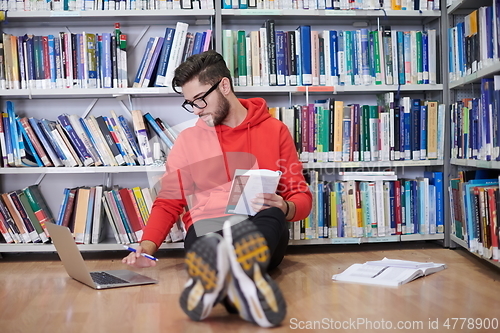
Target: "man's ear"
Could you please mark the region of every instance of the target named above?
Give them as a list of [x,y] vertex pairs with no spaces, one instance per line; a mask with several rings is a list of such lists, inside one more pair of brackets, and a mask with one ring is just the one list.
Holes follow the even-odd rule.
[[223,95],[226,96],[231,92],[231,85],[228,77],[223,77],[218,87]]

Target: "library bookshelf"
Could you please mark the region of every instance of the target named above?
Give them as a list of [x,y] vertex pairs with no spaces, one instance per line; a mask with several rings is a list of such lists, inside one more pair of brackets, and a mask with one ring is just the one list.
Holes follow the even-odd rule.
[[[114,22],[120,22],[122,29],[129,35],[128,66],[128,86],[121,88],[97,89],[0,89],[0,100],[14,100],[27,115],[56,118],[69,104],[78,113],[102,112],[117,108],[126,111],[139,108],[163,115],[167,111],[167,121],[175,124],[190,120],[172,105],[180,105],[183,101],[171,88],[165,87],[130,88],[148,36],[161,36],[166,26],[174,26],[177,21],[186,21],[198,31],[208,28],[213,30],[213,48],[223,54],[223,30],[258,29],[265,20],[272,19],[280,29],[294,30],[298,26],[315,22],[311,26],[318,29],[356,29],[360,27],[375,30],[382,26],[390,26],[394,29],[409,30],[435,29],[441,42],[446,40],[446,35],[441,33],[443,10],[402,10],[380,9],[365,10],[235,9],[222,9],[221,0],[215,0],[213,9],[138,10],[92,11],[9,11],[5,22],[0,26],[3,32],[17,34],[31,33],[43,22],[41,33],[56,33],[60,30],[77,31],[110,28]],[[436,84],[325,85],[271,86],[235,86],[235,92],[242,97],[264,96],[271,106],[299,104],[309,104],[311,100],[332,98],[345,99],[345,103],[376,103],[376,95],[390,92],[446,103],[444,69],[437,65],[436,70]],[[52,193],[65,187],[95,184],[134,186],[138,183],[147,185],[149,180],[145,175],[157,173],[161,170],[146,166],[122,166],[118,167],[34,168],[0,168],[0,181],[3,192],[19,188],[19,184],[39,183],[54,214],[58,209],[62,197]],[[444,158],[437,160],[423,160],[350,162],[303,162],[305,171],[313,170],[332,175],[340,170],[389,168],[421,174],[425,171],[436,171],[446,173],[445,159],[448,154],[444,153]],[[396,242],[422,240],[437,240],[446,242],[449,235],[446,217],[443,234],[410,234],[373,237],[348,237],[305,239],[292,239],[290,245],[339,244],[356,244],[380,242]],[[0,244],[0,252],[51,252],[55,249],[49,244]],[[120,250],[121,246],[110,237],[102,243],[78,246],[83,251],[109,251]],[[160,249],[182,248],[182,243],[164,243]],[[437,64],[442,51],[437,45]],[[445,217],[448,210],[443,206]]]
[[[448,70],[449,83],[451,123],[450,171],[450,211],[451,215],[450,238],[452,247],[461,246],[480,258],[500,268],[497,249],[498,245],[498,235],[496,215],[490,214],[496,210],[494,199],[488,202],[482,211],[477,205],[476,198],[492,199],[493,192],[487,190],[480,174],[485,173],[496,175],[500,168],[500,164],[496,155],[498,133],[494,130],[486,133],[482,127],[474,128],[477,121],[476,117],[483,117],[481,121],[484,126],[496,124],[499,102],[495,92],[500,89],[500,67],[498,41],[498,18],[500,14],[498,1],[472,1],[464,0],[451,2],[447,8],[448,34],[449,46],[454,55],[447,60],[451,63]],[[462,28],[477,16],[480,21],[476,31],[469,36],[464,36]],[[475,143],[477,136],[493,137],[491,153],[482,142]],[[474,40],[478,54],[472,54],[466,45],[477,36],[478,40]],[[457,116],[471,122],[461,124]],[[465,177],[457,183],[456,179],[460,175]],[[464,199],[457,198],[457,194],[464,194]],[[484,38],[487,33],[492,33],[491,38]],[[492,188],[498,188],[497,183],[491,183]],[[491,107],[491,117],[486,111]],[[464,214],[460,215],[459,208]],[[464,49],[460,46],[464,42]],[[453,42],[449,39],[454,36]],[[469,173],[475,176],[468,177]],[[477,181],[477,186],[472,185]]]

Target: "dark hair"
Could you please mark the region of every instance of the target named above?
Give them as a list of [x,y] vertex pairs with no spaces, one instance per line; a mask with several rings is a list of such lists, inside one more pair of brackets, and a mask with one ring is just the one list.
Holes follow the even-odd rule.
[[214,50],[209,50],[202,53],[190,56],[175,69],[174,77],[172,81],[172,86],[175,92],[175,87],[181,87],[186,83],[197,77],[200,83],[213,85],[224,77],[228,78],[231,84],[231,89],[233,92],[233,88],[231,74],[222,56]]

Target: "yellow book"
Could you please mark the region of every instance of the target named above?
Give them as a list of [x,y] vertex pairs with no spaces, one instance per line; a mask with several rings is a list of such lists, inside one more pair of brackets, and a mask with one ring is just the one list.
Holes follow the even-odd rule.
[[[338,237],[337,220],[337,193],[334,187],[330,193],[330,225],[329,238],[334,238]],[[335,182],[331,184],[335,187]]]
[[336,163],[342,161],[342,141],[343,137],[342,133],[343,115],[343,108],[344,106],[343,101],[337,101],[336,99],[334,106],[334,122],[333,145],[333,159]]
[[10,36],[11,42],[11,54],[12,64],[11,62],[12,68],[12,75],[13,89],[20,89],[20,85],[19,64],[18,52],[17,41],[17,37],[12,35]]
[[75,242],[82,244],[84,243],[84,239],[87,217],[88,206],[90,194],[90,188],[79,188],[77,192],[76,201],[74,220],[74,234]]
[[402,10],[401,0],[391,0],[391,9],[394,10]]
[[131,189],[133,193],[139,209],[141,215],[143,220],[146,225],[149,218],[149,211],[142,193],[142,191],[140,187],[135,187]]
[[437,141],[438,133],[437,135],[438,130],[437,126],[438,120],[438,101],[428,101],[427,104],[427,159],[437,159],[438,149],[438,139]]

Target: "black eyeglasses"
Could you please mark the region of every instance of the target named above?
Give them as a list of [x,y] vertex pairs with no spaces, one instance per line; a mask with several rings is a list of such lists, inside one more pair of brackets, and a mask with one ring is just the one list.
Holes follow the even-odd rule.
[[191,102],[190,102],[186,100],[183,102],[182,107],[187,111],[191,113],[193,113],[195,107],[199,109],[203,109],[207,106],[207,102],[205,100],[206,97],[212,92],[216,89],[222,80],[222,79],[216,83],[202,96],[197,98]]

